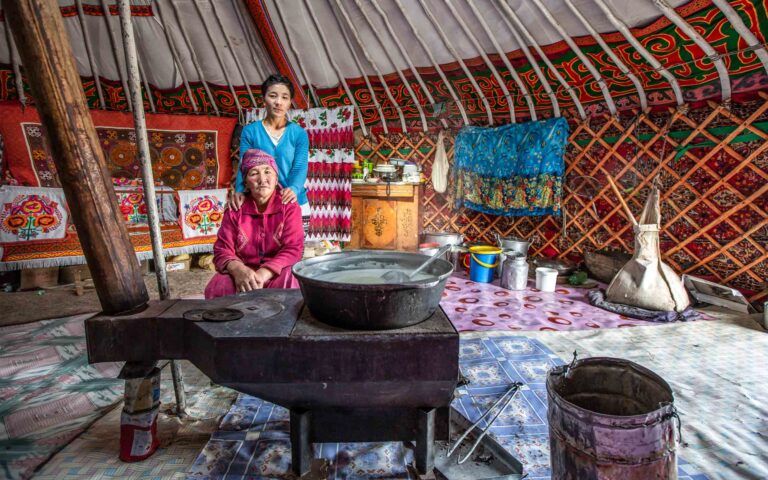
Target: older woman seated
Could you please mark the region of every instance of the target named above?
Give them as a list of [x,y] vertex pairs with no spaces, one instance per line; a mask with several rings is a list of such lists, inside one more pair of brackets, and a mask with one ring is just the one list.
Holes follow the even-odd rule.
[[299,203],[283,203],[279,193],[277,166],[273,157],[259,149],[251,149],[244,153],[240,168],[248,194],[241,208],[236,211],[230,209],[226,211],[214,247],[214,263],[218,273],[209,282],[205,290],[205,298],[209,299],[264,288],[298,288],[298,283],[292,275],[291,267],[302,258],[304,237]]

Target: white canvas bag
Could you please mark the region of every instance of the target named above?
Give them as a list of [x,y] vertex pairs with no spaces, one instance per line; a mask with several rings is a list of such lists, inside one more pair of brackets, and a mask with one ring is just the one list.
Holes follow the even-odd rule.
[[448,174],[449,166],[443,140],[444,140],[444,132],[441,130],[438,136],[435,156],[432,167],[432,181],[435,192],[443,193],[447,190],[448,182]]
[[661,261],[659,238],[660,221],[659,190],[654,186],[649,195],[640,218],[640,224],[634,226],[635,240],[635,251],[631,260],[619,271],[606,290],[606,299],[611,302],[624,304],[652,310],[682,312],[689,304],[689,298],[680,277],[667,265]]

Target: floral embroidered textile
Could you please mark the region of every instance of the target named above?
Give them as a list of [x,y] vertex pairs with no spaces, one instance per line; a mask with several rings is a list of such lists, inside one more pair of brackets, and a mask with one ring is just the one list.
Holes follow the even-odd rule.
[[541,121],[507,125],[495,128],[473,127],[464,127],[456,137],[453,175],[455,206],[468,208],[491,214],[511,216],[545,215],[558,213],[560,209],[564,168],[564,155],[568,137],[568,123],[563,117]]
[[56,240],[65,238],[69,213],[66,207],[66,201],[62,189],[27,187],[3,186],[0,190],[0,243],[28,242],[42,240]]
[[[141,182],[130,182],[130,184],[119,185],[113,179],[113,184],[121,214],[127,224],[144,224],[148,223],[148,218],[147,207],[145,201],[144,192]],[[155,195],[160,222],[175,222],[178,216],[177,206],[174,196],[174,192],[171,188],[164,186],[155,186]]]
[[179,221],[182,229],[182,234],[185,239],[197,237],[215,237],[222,223],[224,211],[226,206],[227,189],[216,189],[214,190],[181,190],[177,192],[180,200],[181,212]]

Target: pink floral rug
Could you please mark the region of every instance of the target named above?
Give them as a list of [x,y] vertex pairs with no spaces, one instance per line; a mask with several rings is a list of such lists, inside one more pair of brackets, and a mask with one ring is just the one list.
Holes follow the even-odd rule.
[[[552,293],[541,292],[534,288],[534,280],[529,280],[528,287],[525,291],[514,291],[500,288],[496,279],[493,283],[477,283],[470,280],[463,271],[449,278],[440,304],[458,331],[488,331],[511,330],[518,331],[543,330],[560,331],[657,325],[661,323],[638,320],[603,310],[589,304],[587,297],[588,288],[576,288],[569,285],[558,285],[556,291]],[[599,284],[597,288],[606,288],[606,284]],[[700,313],[699,319],[709,318]]]

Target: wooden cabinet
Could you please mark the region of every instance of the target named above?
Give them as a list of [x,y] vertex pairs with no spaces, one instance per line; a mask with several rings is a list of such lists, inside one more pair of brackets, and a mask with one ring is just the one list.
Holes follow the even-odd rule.
[[414,251],[418,249],[420,196],[420,185],[389,185],[389,192],[386,185],[352,184],[352,231],[349,248],[358,249],[405,250]]

